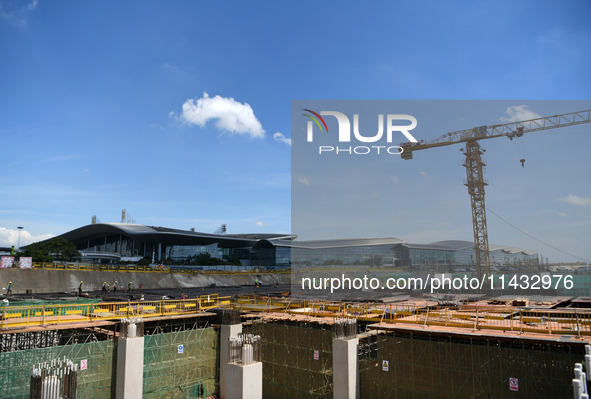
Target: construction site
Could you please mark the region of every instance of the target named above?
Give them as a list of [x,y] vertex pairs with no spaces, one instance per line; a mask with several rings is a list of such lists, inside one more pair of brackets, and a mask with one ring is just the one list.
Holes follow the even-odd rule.
[[[394,301],[355,302],[299,299],[289,296],[289,286],[244,286],[239,289],[243,294],[220,296],[210,292],[194,297],[190,294],[183,299],[153,299],[163,292],[146,292],[143,300],[116,302],[86,299],[87,303],[27,304],[3,308],[0,335],[0,398],[49,397],[78,398],[144,397],[148,398],[243,397],[288,398],[509,398],[573,398],[573,372],[576,363],[585,363],[586,347],[591,341],[591,310],[584,307],[591,302],[570,297],[545,297],[480,299],[456,297],[447,302],[418,295],[401,297]],[[53,389],[58,396],[41,396]]]
[[[4,300],[0,330],[0,398],[13,398],[301,398],[587,398],[587,377],[591,378],[591,299],[588,286],[572,284],[553,290],[531,292],[473,289],[465,292],[454,289],[440,290],[435,294],[409,288],[389,296],[370,293],[369,297],[336,300],[323,292],[306,296],[295,287],[289,268],[280,272],[232,272],[209,273],[188,269],[126,267],[115,271],[94,267],[55,268],[48,270],[6,270],[0,279],[3,285],[14,280],[21,286],[19,296]],[[590,110],[455,132],[429,142],[402,145],[404,159],[411,159],[414,151],[464,142],[465,165],[473,220],[475,265],[473,279],[484,282],[491,274],[485,203],[482,150],[477,141],[502,136],[512,139],[533,132],[591,122]],[[330,254],[334,264],[314,263],[319,254],[314,247],[291,252],[293,274],[326,268],[333,274],[344,263]],[[129,281],[128,291],[105,292],[106,281]],[[111,247],[120,250],[125,230],[119,226]],[[73,291],[80,280],[78,295],[61,291],[61,286]],[[154,236],[169,233],[141,227]],[[387,278],[391,272],[384,269],[380,278]],[[193,232],[191,239],[207,240]],[[83,278],[90,289],[82,291]],[[340,248],[329,248],[336,253],[346,252]],[[159,243],[158,254],[166,247]],[[101,245],[108,246],[105,235]]]

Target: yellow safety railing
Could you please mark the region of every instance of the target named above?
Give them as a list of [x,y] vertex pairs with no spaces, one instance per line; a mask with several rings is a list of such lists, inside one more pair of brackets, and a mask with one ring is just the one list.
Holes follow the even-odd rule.
[[73,270],[96,271],[134,272],[161,273],[169,273],[193,275],[201,274],[214,275],[233,275],[256,274],[287,274],[291,273],[291,269],[284,269],[270,270],[266,269],[233,271],[234,270],[219,270],[193,269],[170,266],[149,266],[127,265],[94,264],[78,263],[67,263],[63,264],[57,263],[33,263],[33,269],[60,270]]
[[258,312],[281,312],[312,317],[349,317],[368,322],[394,324],[411,324],[427,326],[439,326],[480,330],[498,330],[525,333],[591,335],[591,311],[566,309],[535,310],[507,307],[489,307],[463,306],[449,307],[412,304],[385,304],[345,302],[256,296],[221,297],[217,295],[204,295],[199,298],[180,300],[136,301],[120,302],[100,302],[91,304],[15,306],[0,308],[1,321],[0,328],[77,322],[99,320],[116,320],[127,317],[141,317],[145,318],[197,313],[216,307],[231,307],[245,311]]
[[117,302],[100,302],[91,304],[71,305],[51,305],[13,306],[0,308],[0,329],[13,327],[70,323],[98,320],[115,320],[130,317],[138,317],[147,318],[161,316],[200,313],[212,308],[231,305],[231,297],[221,297],[217,295],[203,295],[199,298],[179,300],[139,301]]
[[483,307],[467,306],[461,307],[425,306],[413,304],[387,304],[338,302],[282,298],[238,296],[234,302],[234,307],[241,310],[259,312],[284,312],[315,317],[349,317],[368,322],[415,324],[427,326],[440,326],[460,328],[509,331],[524,333],[591,335],[591,311],[579,311],[554,309],[550,310],[528,310],[514,307]]

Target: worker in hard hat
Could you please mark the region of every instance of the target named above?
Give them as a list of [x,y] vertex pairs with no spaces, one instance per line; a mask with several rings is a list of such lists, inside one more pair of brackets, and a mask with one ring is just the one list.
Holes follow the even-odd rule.
[[115,281],[113,285],[113,291],[116,292],[117,290],[117,281]]
[[102,286],[102,292],[107,292],[107,282],[104,282]]
[[131,291],[132,283],[131,281],[130,281],[127,288],[127,292]]
[[11,287],[12,283],[10,280],[7,288],[7,295],[11,295],[12,294],[12,290]]
[[82,292],[83,281],[80,281],[80,283],[78,289],[79,296],[81,296]]

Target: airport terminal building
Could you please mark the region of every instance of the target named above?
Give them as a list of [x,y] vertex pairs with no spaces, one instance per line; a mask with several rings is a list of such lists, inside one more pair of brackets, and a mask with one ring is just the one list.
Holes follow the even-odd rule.
[[[164,263],[168,260],[179,262],[186,261],[201,254],[208,254],[212,257],[226,261],[233,260],[239,260],[244,265],[259,265],[254,247],[261,240],[290,240],[291,236],[283,234],[210,234],[193,231],[126,223],[97,223],[84,226],[61,235],[65,239],[75,244],[82,255],[82,261],[89,262],[108,263],[122,261],[136,261],[146,256],[151,257],[154,263]],[[274,261],[270,259],[269,266],[273,266]]]
[[[467,267],[474,266],[474,244],[468,241],[440,241],[428,244],[412,244],[393,237],[300,241],[290,234],[210,234],[193,231],[126,223],[97,223],[84,226],[61,235],[65,239],[75,244],[82,255],[82,262],[113,263],[121,261],[136,261],[146,256],[151,257],[154,263],[163,263],[167,261],[183,262],[204,253],[224,261],[237,260],[244,266],[267,266],[290,267],[292,260],[298,264],[391,266],[405,268],[429,267],[434,265]],[[513,266],[538,265],[538,252],[511,247],[490,245],[491,266]]]
[[[407,269],[414,268],[440,266],[471,267],[475,265],[475,254],[473,242],[455,240],[449,241],[440,241],[428,244],[413,244],[394,237],[374,238],[335,240],[325,240],[302,242],[291,242],[292,262],[302,265],[342,265],[393,266]],[[538,264],[538,252],[515,248],[491,245],[489,249],[491,266],[522,266]]]

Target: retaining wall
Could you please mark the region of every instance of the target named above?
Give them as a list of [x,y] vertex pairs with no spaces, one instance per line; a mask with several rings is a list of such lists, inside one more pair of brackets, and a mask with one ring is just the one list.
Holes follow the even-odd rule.
[[165,288],[170,289],[196,287],[254,285],[257,278],[263,285],[274,285],[278,280],[280,284],[290,284],[290,273],[232,274],[207,274],[191,275],[155,272],[121,272],[99,271],[69,270],[6,269],[0,269],[0,294],[5,295],[8,282],[12,280],[12,294],[24,293],[29,289],[34,293],[60,292],[77,290],[80,282],[83,281],[83,291],[97,291],[101,290],[103,282],[108,282],[112,284],[117,281],[119,290],[125,290],[130,280],[134,289],[138,289],[141,283],[143,289],[152,289]]

